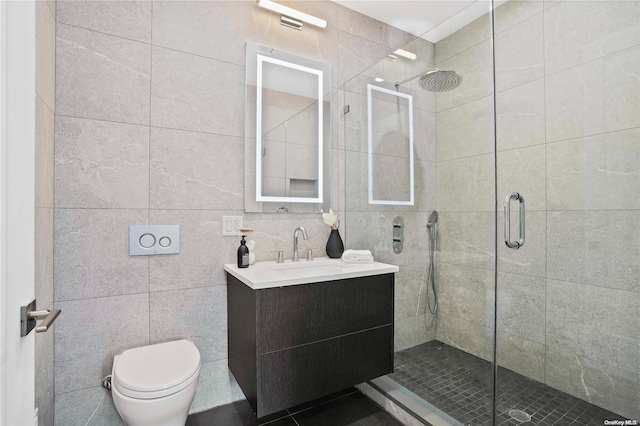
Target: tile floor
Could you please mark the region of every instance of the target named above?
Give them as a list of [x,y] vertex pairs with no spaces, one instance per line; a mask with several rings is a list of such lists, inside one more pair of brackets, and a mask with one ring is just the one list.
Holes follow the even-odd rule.
[[402,424],[354,387],[337,394],[272,415],[258,421],[252,409],[246,400],[239,401],[189,416],[186,426],[254,426],[258,425],[279,426],[402,426]]
[[[388,377],[465,425],[482,426],[491,424],[492,367],[491,363],[438,341],[432,341],[395,354],[395,372]],[[518,425],[529,426],[602,426],[605,419],[624,419],[623,417],[509,370],[499,367],[498,374],[498,424],[506,426]],[[513,409],[523,410],[531,416],[531,421],[520,422],[510,417],[508,411]]]

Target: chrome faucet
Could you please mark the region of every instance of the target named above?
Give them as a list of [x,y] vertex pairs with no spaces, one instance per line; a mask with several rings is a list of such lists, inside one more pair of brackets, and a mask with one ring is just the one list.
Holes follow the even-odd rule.
[[293,257],[292,261],[295,262],[299,261],[298,256],[298,232],[301,231],[303,236],[304,240],[308,240],[307,232],[306,231],[304,227],[300,226],[300,227],[296,228],[294,232],[293,249]]

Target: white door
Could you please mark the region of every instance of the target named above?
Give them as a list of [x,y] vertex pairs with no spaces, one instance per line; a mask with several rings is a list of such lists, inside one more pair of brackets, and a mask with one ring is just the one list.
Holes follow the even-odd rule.
[[1,61],[0,72],[2,84],[0,88],[0,140],[1,144],[0,159],[0,386],[0,426],[34,425],[34,331],[25,337],[20,337],[20,306],[29,303],[34,297],[34,171],[35,149],[35,5],[33,1],[2,1],[0,3],[0,51]]

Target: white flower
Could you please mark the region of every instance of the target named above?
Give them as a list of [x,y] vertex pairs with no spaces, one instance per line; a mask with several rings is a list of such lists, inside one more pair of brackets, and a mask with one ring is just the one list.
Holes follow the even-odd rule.
[[333,229],[337,221],[337,215],[334,213],[332,209],[331,210],[330,208],[329,213],[322,213],[323,221],[326,225]]

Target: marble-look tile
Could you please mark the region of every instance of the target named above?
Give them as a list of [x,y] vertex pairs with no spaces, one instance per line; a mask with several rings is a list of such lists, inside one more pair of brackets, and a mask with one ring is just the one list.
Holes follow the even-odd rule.
[[562,281],[547,280],[546,343],[548,347],[566,350],[569,347],[576,356],[585,357],[628,372],[637,373],[640,362],[640,353],[638,349],[640,342],[640,330],[637,326],[640,321],[640,311],[636,308],[640,303],[640,294],[632,292]]
[[35,262],[34,269],[35,297],[38,303],[38,308],[51,306],[53,303],[53,289],[54,229],[54,210],[51,208],[45,208],[35,207],[35,231]]
[[[377,201],[398,202],[406,202],[413,201],[415,204],[415,198],[412,201],[412,190],[410,179],[410,162],[408,158],[404,158],[384,155],[372,155],[371,167],[372,173],[371,196],[373,200]],[[389,173],[392,173],[393,178],[389,179]]]
[[[157,256],[150,257],[150,291],[155,291],[184,289],[192,287],[217,286],[225,286],[226,282],[223,267],[223,263],[234,263],[236,258],[236,251],[240,241],[240,237],[222,237],[222,215],[242,215],[242,211],[174,210],[150,210],[150,224],[180,224],[180,254]],[[244,226],[249,226],[245,218]],[[254,235],[250,235],[248,239],[254,239]]]
[[149,344],[149,293],[111,297],[57,302],[54,308],[63,310],[56,322],[54,330],[55,348],[55,389],[56,395],[100,385],[102,378],[111,372],[114,355],[121,354],[124,350]]
[[418,56],[418,60],[425,62],[431,66],[434,66],[435,62],[435,44],[426,40],[426,39],[419,37],[414,40],[410,42],[403,47],[402,48],[416,54]]
[[[481,42],[491,37],[491,27],[490,16],[488,13],[436,43],[435,48],[435,61],[438,65],[445,60],[459,53],[464,51]],[[486,12],[491,12],[488,8]],[[438,68],[445,69],[440,67]]]
[[491,362],[493,358],[493,349],[494,333],[493,329],[477,323],[471,323],[465,320],[455,317],[450,316],[441,312],[438,314],[437,335],[437,340]]
[[114,404],[110,392],[100,386],[58,395],[56,395],[55,402],[55,426],[125,426]]
[[545,279],[507,273],[498,273],[498,331],[506,334],[542,344],[545,344]]
[[[394,312],[396,321],[415,316],[426,314],[427,298],[427,283],[426,285],[428,262],[425,256],[420,263],[410,264],[400,266],[400,271],[395,274],[395,291],[394,296],[395,308]],[[432,305],[433,303],[433,292],[428,289]],[[416,260],[420,259],[417,255]]]
[[[640,126],[640,47],[635,47],[561,72],[546,78],[546,140],[550,142],[620,130]],[[632,2],[614,2],[622,4],[629,4]]]
[[564,350],[548,347],[546,355],[546,381],[548,385],[599,406],[604,407],[629,419],[635,419],[640,418],[640,406],[638,402],[640,398],[640,373],[624,371],[578,355],[569,350]]
[[601,210],[640,209],[640,129],[632,129],[624,131],[609,133],[567,141],[547,144],[547,206],[549,210]]
[[36,17],[35,30],[35,35],[36,39],[35,46],[36,69],[35,90],[37,95],[41,98],[51,111],[55,111],[56,73],[56,20],[50,9],[45,1],[37,1],[35,4],[35,13]]
[[183,339],[192,341],[198,349],[203,363],[227,358],[227,313],[226,286],[214,286],[170,291],[150,292],[149,313],[150,344],[153,344]]
[[503,367],[537,381],[543,383],[545,382],[545,346],[542,344],[500,332],[498,334],[498,364]]
[[151,47],[146,44],[65,25],[59,23],[57,32],[56,53],[56,114],[136,124],[149,124],[150,96]]
[[438,224],[438,263],[474,267],[486,269],[492,269],[494,264],[494,246],[493,242],[494,228],[494,214],[490,212],[439,212]]
[[437,153],[436,144],[436,123],[437,118],[435,113],[417,109],[414,107],[414,155],[417,160],[425,162],[435,162]]
[[548,238],[547,259],[548,269],[547,276],[552,279],[576,282],[596,286],[631,291],[640,294],[640,243],[637,237],[640,231],[640,214],[635,211],[568,211],[548,212],[547,217]]
[[244,158],[243,139],[235,137],[165,129],[151,128],[151,166],[150,199],[151,208],[168,209],[211,209],[242,210],[244,206],[243,173],[242,173]]
[[128,243],[129,225],[141,225],[147,223],[148,214],[146,210],[115,210],[55,209],[54,246],[54,296],[56,301],[88,298],[145,292],[149,290],[148,259],[143,256],[129,256]]
[[201,367],[200,378],[200,382],[194,399],[188,412],[193,413],[199,412],[240,400],[245,399],[244,395],[228,367],[228,363],[227,359],[223,359],[216,361],[203,363]]
[[[545,144],[499,152],[497,157],[498,179],[498,209],[502,211],[504,198],[508,193],[517,192],[523,195],[527,212],[534,211],[542,211],[546,209],[546,190],[545,171],[546,165]],[[512,209],[517,210],[517,202],[512,201]]]
[[503,91],[497,94],[496,112],[497,118],[497,147],[500,151],[545,143],[545,111],[544,78]]
[[500,91],[539,79],[544,76],[544,58],[543,15],[539,14],[496,35],[495,44],[496,90]]
[[58,9],[57,14],[58,22],[142,42],[151,43],[152,1],[90,1],[58,0]]
[[504,3],[495,10],[495,33],[498,34],[513,26],[530,18],[542,12],[543,10],[543,2],[538,0],[512,0]]
[[439,304],[439,313],[447,317],[453,317],[478,326],[490,328],[493,324],[495,291],[494,276],[490,270],[440,263],[438,267],[437,276],[437,284]]
[[414,185],[415,191],[415,202],[414,206],[417,211],[425,212],[428,211],[435,210],[437,206],[437,194],[436,190],[437,172],[437,165],[435,162],[415,161],[414,165],[415,181]]
[[344,6],[338,5],[338,10],[337,29],[373,42],[395,49],[401,48],[417,37],[390,25],[357,12]]
[[55,118],[53,113],[46,105],[38,95],[35,98],[35,190],[35,206],[40,207],[53,207],[54,197],[54,162]]
[[[498,248],[498,271],[503,272],[507,272],[529,276],[538,277],[546,277],[547,247],[547,215],[545,211],[526,211],[525,224],[525,244],[516,250],[507,247],[504,241],[504,215],[501,211],[498,215],[498,226],[497,230]],[[517,241],[519,237],[519,214],[515,202],[511,202],[513,203],[511,215],[511,241]]]
[[545,66],[547,75],[585,63],[639,44],[640,40],[640,3],[636,1],[563,1],[557,6],[546,10],[544,14]]
[[394,351],[399,351],[422,344],[435,339],[435,317],[429,313],[429,314],[410,317],[399,321],[395,321],[394,328]]
[[338,31],[337,42],[338,47],[337,60],[339,64],[338,71],[338,87],[342,86],[365,70],[382,60],[390,53],[392,49],[342,31]]
[[198,131],[236,136],[243,136],[244,92],[238,89],[244,86],[244,70],[241,66],[162,48],[153,47],[153,57],[151,99],[152,111],[151,122],[152,126]]
[[[38,410],[38,426],[52,426],[54,421],[54,348],[53,331],[45,333],[35,333],[35,406]],[[38,298],[38,309],[41,306],[51,309],[53,305],[44,305]]]
[[440,112],[436,116],[437,140],[437,161],[444,161],[459,158],[491,153],[494,151],[494,122],[493,97],[489,96]]
[[463,77],[461,85],[454,90],[446,92],[441,92],[436,94],[436,106],[438,112],[442,111],[488,96],[492,96],[493,90],[493,53],[491,45],[491,40],[486,40],[462,52],[453,56],[445,61],[437,62],[437,68],[447,70],[453,70]]
[[58,116],[56,120],[55,177],[56,208],[149,208],[149,128],[144,126]]
[[492,153],[473,157],[465,158],[438,163],[437,193],[438,211],[493,211],[495,205],[493,200],[494,172],[494,161]]

